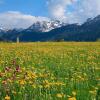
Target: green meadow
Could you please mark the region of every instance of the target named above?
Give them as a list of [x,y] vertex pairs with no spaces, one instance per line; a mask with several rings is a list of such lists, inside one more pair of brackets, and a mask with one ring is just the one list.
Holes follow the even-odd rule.
[[100,100],[100,42],[48,42],[44,42],[46,43],[41,42],[37,42],[35,43],[0,43],[0,100]]

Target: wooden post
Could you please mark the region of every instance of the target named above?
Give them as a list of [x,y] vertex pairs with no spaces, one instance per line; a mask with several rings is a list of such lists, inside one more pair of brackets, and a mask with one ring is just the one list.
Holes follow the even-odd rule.
[[19,43],[19,37],[17,37],[17,41],[15,42]]

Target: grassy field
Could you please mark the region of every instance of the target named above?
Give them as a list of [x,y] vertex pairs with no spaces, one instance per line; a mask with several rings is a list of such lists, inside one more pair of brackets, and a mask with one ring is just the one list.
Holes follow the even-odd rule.
[[55,42],[47,43],[41,43],[37,42],[39,43],[18,43],[20,44],[12,43],[0,43],[0,100],[100,100],[100,42],[88,43],[83,42],[83,43],[68,42],[64,43],[53,43]]

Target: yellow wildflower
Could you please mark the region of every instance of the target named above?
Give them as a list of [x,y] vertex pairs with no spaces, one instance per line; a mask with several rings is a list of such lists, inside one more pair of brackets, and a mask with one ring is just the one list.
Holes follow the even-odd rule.
[[5,100],[10,100],[10,96],[6,95]]
[[20,85],[24,85],[25,84],[25,80],[21,80],[19,81]]
[[72,93],[73,96],[76,96],[76,92],[74,90]]
[[68,98],[68,100],[76,100],[76,98],[75,97],[72,97]]
[[63,96],[63,95],[59,93],[56,95],[58,98],[62,98]]

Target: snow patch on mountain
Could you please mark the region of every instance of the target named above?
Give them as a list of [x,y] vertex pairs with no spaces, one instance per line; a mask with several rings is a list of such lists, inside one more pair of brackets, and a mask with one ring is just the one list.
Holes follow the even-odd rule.
[[34,31],[47,32],[53,29],[61,27],[65,25],[66,25],[66,24],[57,20],[53,21],[55,20],[50,20],[52,21],[38,21],[36,22],[26,30],[29,31]]

